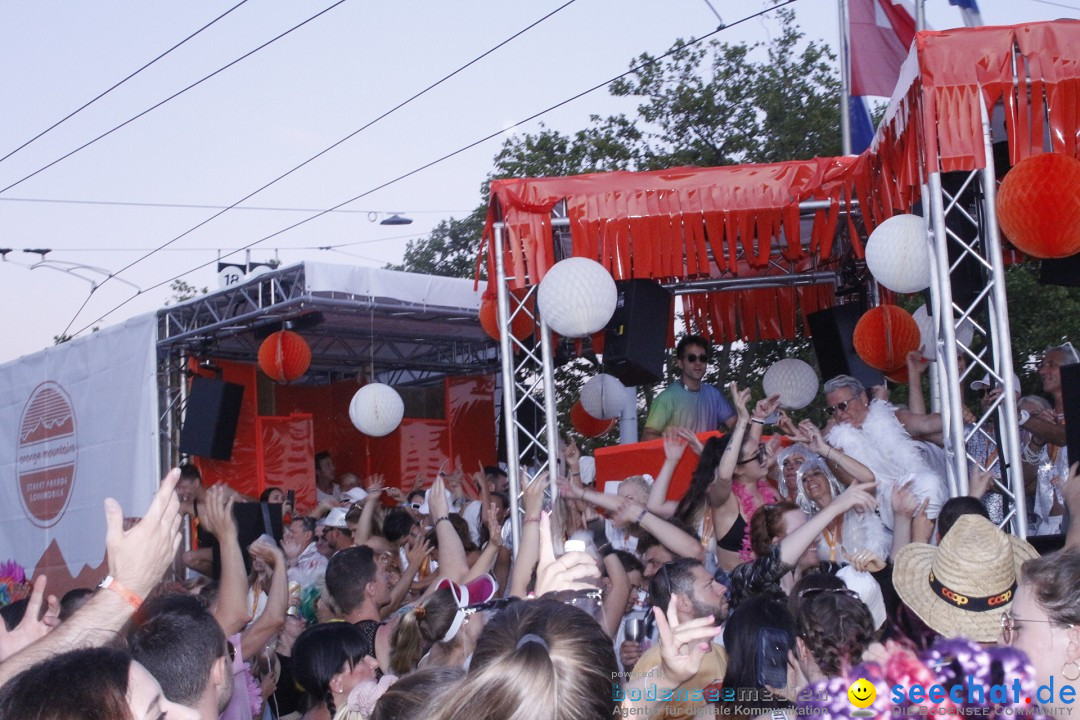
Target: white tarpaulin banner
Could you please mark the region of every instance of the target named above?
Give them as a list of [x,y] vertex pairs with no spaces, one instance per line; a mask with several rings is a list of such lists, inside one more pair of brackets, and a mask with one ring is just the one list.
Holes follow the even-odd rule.
[[105,526],[103,502],[106,497],[118,499],[127,517],[140,516],[149,504],[160,477],[157,412],[158,398],[156,371],[156,318],[152,313],[0,366],[0,562],[11,558],[23,565],[29,575],[36,567],[60,581],[77,576],[86,566],[97,568],[105,557]]

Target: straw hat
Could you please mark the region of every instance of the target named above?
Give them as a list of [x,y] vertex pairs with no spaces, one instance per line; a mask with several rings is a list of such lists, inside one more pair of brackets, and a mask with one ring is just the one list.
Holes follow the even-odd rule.
[[894,588],[905,604],[931,628],[946,637],[964,637],[983,642],[994,642],[1001,636],[1001,615],[1011,607],[1023,562],[1039,556],[1037,551],[1021,538],[1006,534],[985,518],[977,515],[960,516],[937,547],[914,542],[901,549],[896,556],[893,577]]

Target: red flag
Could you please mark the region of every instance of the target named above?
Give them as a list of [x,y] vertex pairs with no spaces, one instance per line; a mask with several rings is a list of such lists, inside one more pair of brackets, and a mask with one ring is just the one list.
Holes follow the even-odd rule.
[[850,95],[855,96],[891,96],[915,34],[916,27],[911,6],[904,0],[849,0],[851,84]]

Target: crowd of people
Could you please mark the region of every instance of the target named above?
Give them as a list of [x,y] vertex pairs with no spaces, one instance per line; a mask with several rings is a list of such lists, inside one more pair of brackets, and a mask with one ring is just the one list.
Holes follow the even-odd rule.
[[[772,717],[893,717],[899,714],[1058,715],[1071,711],[1080,670],[1080,521],[1080,478],[1066,451],[1059,367],[1080,360],[1070,345],[1048,349],[1040,366],[1044,397],[1017,398],[1033,503],[1014,509],[1000,485],[1002,459],[990,440],[980,438],[968,497],[947,497],[940,418],[926,411],[917,382],[926,365],[916,355],[908,359],[912,390],[907,408],[893,406],[884,392],[843,375],[825,383],[825,426],[788,420],[774,395],[751,405],[750,390],[731,385],[727,396],[703,382],[710,346],[690,335],[675,348],[680,380],[645,426],[664,446],[661,466],[602,489],[573,441],[564,446],[559,477],[524,472],[519,503],[511,503],[506,471],[494,465],[472,473],[450,468],[406,494],[400,478],[338,476],[330,453],[316,455],[317,508],[302,513],[280,489],[269,489],[256,501],[280,509],[287,522],[279,539],[269,533],[243,543],[234,507],[244,499],[223,485],[206,487],[193,464],[169,472],[142,520],[129,527],[118,504],[106,502],[108,576],[98,589],[49,596],[45,577],[35,579],[30,597],[0,609],[0,720],[189,718],[281,720],[599,718],[621,715]],[[1029,512],[1036,533],[1058,535],[1059,549],[1044,553],[998,527],[1010,512]],[[698,458],[689,486],[680,498],[668,498],[675,469],[688,451]],[[195,523],[198,547],[181,548],[182,523]],[[982,404],[999,398],[991,382],[974,383]],[[699,433],[721,427],[725,434],[700,440]]]

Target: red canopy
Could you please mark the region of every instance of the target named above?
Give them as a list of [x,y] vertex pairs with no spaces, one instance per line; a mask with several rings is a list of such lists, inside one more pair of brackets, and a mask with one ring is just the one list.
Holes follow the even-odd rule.
[[[562,177],[493,181],[484,240],[488,253],[489,277],[494,277],[494,222],[503,220],[506,272],[516,288],[539,283],[555,258],[551,213],[564,199],[572,241],[571,254],[598,260],[618,279],[647,278],[671,282],[738,277],[768,277],[836,268],[843,251],[835,240],[841,215],[857,195],[866,233],[895,213],[912,211],[927,173],[972,170],[985,166],[980,104],[985,102],[988,118],[1002,99],[1012,163],[1043,150],[1046,132],[1053,151],[1077,155],[1080,121],[1080,20],[918,33],[897,88],[871,149],[860,156],[714,168],[681,168],[648,172],[618,172]],[[718,341],[794,338],[798,305],[805,314],[835,303],[831,284],[746,289],[687,296],[688,323],[696,330]],[[815,211],[808,238],[800,227],[799,202],[829,200],[829,209]],[[845,228],[855,256],[862,257],[863,243],[849,214]]]

